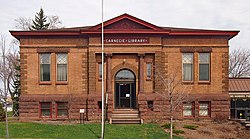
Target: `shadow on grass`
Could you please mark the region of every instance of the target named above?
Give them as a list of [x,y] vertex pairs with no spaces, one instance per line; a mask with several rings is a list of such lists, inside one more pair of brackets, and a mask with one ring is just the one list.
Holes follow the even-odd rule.
[[96,134],[88,125],[89,124],[83,124],[92,134],[98,138],[102,138]]

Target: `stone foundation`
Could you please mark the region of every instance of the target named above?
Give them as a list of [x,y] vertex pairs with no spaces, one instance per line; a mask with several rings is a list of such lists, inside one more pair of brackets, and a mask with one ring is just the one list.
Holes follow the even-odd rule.
[[[42,94],[40,95],[22,95],[20,98],[20,121],[44,121],[67,120],[69,121],[80,120],[80,116],[79,109],[85,109],[84,119],[93,122],[97,122],[101,120],[101,110],[98,101],[101,103],[101,95],[72,95],[54,95]],[[228,95],[224,94],[225,95],[201,95],[203,96],[195,95],[190,95],[193,100],[195,104],[194,109],[194,117],[185,118],[182,114],[182,105],[181,103],[174,113],[174,119],[215,119],[219,120],[228,119],[229,113],[230,99]],[[162,97],[162,95],[155,93],[146,94],[140,93],[138,97],[138,106],[140,113],[141,118],[146,122],[153,122],[157,123],[162,122],[169,120],[169,99]],[[52,113],[51,117],[45,118],[41,117],[40,114],[39,102],[52,102]],[[199,101],[206,101],[211,103],[211,112],[210,117],[199,117]],[[58,102],[68,102],[68,117],[57,117],[56,114],[57,109],[55,104]],[[107,118],[108,119],[110,118],[113,108],[113,96],[109,95],[108,103]],[[148,105],[148,101],[153,101],[153,107],[149,108]]]
[[[229,108],[230,104],[230,100],[229,95],[225,94],[221,95],[212,95],[208,94],[204,95],[205,94],[201,95],[190,95],[189,97],[193,99],[189,101],[193,101],[195,105],[194,106],[194,117],[183,117],[182,108],[182,104],[180,104],[173,114],[174,114],[174,119],[180,119],[178,120],[187,119],[209,119],[220,120],[224,120],[229,118],[230,110]],[[153,93],[151,94],[139,94],[138,100],[140,115],[141,113],[141,118],[146,122],[159,122],[166,121],[170,119],[170,111],[169,100],[168,98],[164,98],[161,94]],[[209,117],[200,117],[199,114],[199,102],[202,101],[210,102],[211,106],[211,112]],[[148,107],[148,101],[153,101],[153,107],[151,108]]]
[[[100,119],[101,110],[98,109],[98,104],[97,100],[102,97],[98,97],[94,96],[94,97],[90,96],[88,97],[85,95],[79,95],[81,94],[75,95],[54,95],[44,94],[34,95],[28,94],[30,95],[21,95],[20,100],[20,107],[19,111],[20,113],[20,121],[35,121],[44,120],[48,121],[59,120],[79,120],[80,118],[80,109],[85,109],[85,113],[84,116],[85,120],[92,120],[94,121]],[[40,114],[40,108],[39,103],[42,102],[51,102],[52,106],[51,110],[52,112],[51,117],[45,118],[41,117]],[[57,117],[56,114],[57,109],[56,106],[56,102],[67,102],[68,104],[68,117]]]

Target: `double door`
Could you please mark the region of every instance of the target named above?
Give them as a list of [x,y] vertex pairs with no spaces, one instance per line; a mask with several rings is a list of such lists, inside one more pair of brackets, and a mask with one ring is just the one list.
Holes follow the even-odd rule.
[[116,85],[116,101],[115,105],[116,103],[116,108],[135,108],[136,101],[135,84],[134,82],[117,82]]

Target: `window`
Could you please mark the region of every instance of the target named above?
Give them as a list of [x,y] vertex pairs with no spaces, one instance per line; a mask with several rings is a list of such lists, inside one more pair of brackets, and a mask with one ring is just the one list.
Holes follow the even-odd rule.
[[57,102],[57,116],[68,116],[68,103],[66,102]]
[[43,117],[51,117],[51,102],[41,102],[40,105],[40,116]]
[[58,53],[57,56],[57,81],[67,81],[67,54],[65,53]]
[[122,70],[120,70],[116,75],[116,80],[135,80],[135,76],[134,76],[133,72],[129,71],[131,70],[124,69]]
[[98,63],[98,78],[101,79],[102,79],[102,63]]
[[182,57],[183,69],[183,81],[192,81],[193,79],[193,53],[183,53]]
[[210,102],[199,102],[199,116],[210,116]]
[[153,104],[153,101],[147,101],[147,105],[149,109],[153,111],[153,106],[154,108]]
[[102,109],[102,101],[97,101],[98,105],[98,108],[99,110]]
[[47,53],[45,54],[40,54],[40,81],[50,81],[50,68],[51,58],[51,54]]
[[152,77],[152,63],[148,63],[146,64],[147,72],[146,70],[147,74],[147,79],[151,79]]
[[190,103],[183,103],[183,116],[186,117],[194,117],[194,102]]
[[199,53],[199,81],[208,81],[210,80],[209,75],[210,77],[209,73],[210,75],[210,53]]

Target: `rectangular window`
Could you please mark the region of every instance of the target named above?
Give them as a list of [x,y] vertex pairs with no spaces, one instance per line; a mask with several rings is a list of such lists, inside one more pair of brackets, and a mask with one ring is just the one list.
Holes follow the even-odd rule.
[[193,53],[183,53],[182,57],[183,69],[183,81],[193,81]]
[[67,81],[67,65],[68,57],[67,59],[68,55],[65,53],[58,53],[57,55],[56,53],[57,59],[57,81]]
[[102,101],[97,101],[98,105],[98,109],[101,110],[102,108]]
[[207,116],[205,117],[210,116],[210,102],[199,102],[199,116]]
[[147,101],[147,105],[149,109],[153,111],[153,106],[154,108],[153,104],[153,101]]
[[209,75],[210,77],[210,53],[199,53],[199,81],[208,81],[210,80]]
[[102,63],[98,63],[98,78],[101,79],[102,79]]
[[43,117],[51,117],[52,112],[51,111],[51,102],[41,102],[40,105],[40,116]]
[[152,63],[148,63],[146,64],[147,68],[146,66],[147,70],[147,72],[146,70],[147,74],[147,79],[152,79]]
[[40,81],[50,81],[50,71],[51,73],[50,68],[51,58],[51,54],[47,53],[45,54],[40,54]]
[[63,117],[68,116],[68,103],[66,102],[57,102],[57,116],[65,116]]
[[183,116],[186,117],[194,117],[194,102],[190,102],[192,103],[183,103]]

